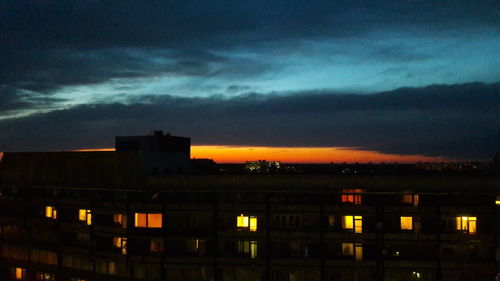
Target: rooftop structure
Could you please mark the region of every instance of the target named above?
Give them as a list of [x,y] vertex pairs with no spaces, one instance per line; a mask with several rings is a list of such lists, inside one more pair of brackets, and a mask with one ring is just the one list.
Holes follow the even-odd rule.
[[144,136],[117,136],[115,139],[115,145],[116,151],[137,151],[158,153],[176,153],[181,154],[189,158],[190,156],[190,138],[169,135],[171,134],[169,133],[164,134],[163,131],[154,131],[152,135]]

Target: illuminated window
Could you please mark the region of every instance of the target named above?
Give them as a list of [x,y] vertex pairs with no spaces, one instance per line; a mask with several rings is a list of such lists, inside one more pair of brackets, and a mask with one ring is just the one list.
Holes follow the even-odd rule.
[[500,205],[500,196],[496,196],[495,204],[498,205]]
[[352,243],[342,243],[342,255],[345,256],[354,256],[354,244]]
[[341,246],[342,256],[347,256],[354,257],[356,261],[361,261],[363,258],[363,245],[360,243],[342,243]]
[[92,217],[91,210],[87,209],[79,209],[79,220],[86,223],[87,225],[91,225],[92,223]]
[[162,214],[160,213],[135,213],[134,221],[134,225],[135,227],[148,228],[162,228]]
[[400,218],[400,222],[401,230],[413,230],[413,218],[410,216],[401,216]]
[[237,227],[240,228],[247,228],[249,225],[249,217],[242,214],[241,215],[237,217]]
[[251,216],[246,216],[242,214],[241,215],[237,217],[237,228],[240,229],[247,229],[250,231],[257,231],[258,225],[257,217]]
[[190,253],[197,253],[200,247],[200,240],[198,239],[190,239],[186,240],[186,251]]
[[362,202],[361,194],[359,194],[357,193],[362,193],[364,191],[361,189],[346,189],[342,190],[342,194],[343,193],[341,197],[342,203],[350,203],[358,205],[360,205]]
[[421,273],[414,271],[412,271],[411,275],[412,275],[414,280],[417,280],[421,278]]
[[457,216],[459,217],[456,217],[456,229],[463,232],[471,234],[476,234],[477,218],[475,217],[461,216]]
[[163,240],[161,239],[151,239],[150,242],[150,252],[153,253],[162,253],[163,251]]
[[415,206],[416,208],[419,204],[419,195],[417,194],[403,194],[401,198],[401,203],[405,204],[409,204]]
[[45,217],[53,219],[57,219],[57,211],[54,206],[46,206],[45,209]]
[[353,246],[355,246],[355,258],[358,262],[359,261],[363,260],[363,248],[362,244],[358,243],[357,243]]
[[127,238],[123,237],[113,237],[113,246],[116,248],[121,249],[121,253],[124,255],[128,254],[127,253]]
[[53,281],[55,280],[54,275],[55,274],[51,273],[39,272],[38,274],[37,272],[36,280],[39,281]]
[[127,217],[126,215],[118,214],[113,214],[113,222],[117,225],[119,225],[126,229],[127,226]]
[[252,231],[257,231],[257,218],[253,217],[250,217],[250,223],[249,230]]
[[15,280],[24,280],[26,275],[26,270],[24,268],[16,267],[14,270],[14,274]]
[[257,257],[257,253],[258,245],[257,241],[237,241],[237,245],[238,249],[237,248],[238,253],[243,254],[248,256],[252,259],[254,259]]
[[351,230],[355,232],[353,233],[362,233],[362,216],[343,216],[342,219],[342,228],[346,230]]

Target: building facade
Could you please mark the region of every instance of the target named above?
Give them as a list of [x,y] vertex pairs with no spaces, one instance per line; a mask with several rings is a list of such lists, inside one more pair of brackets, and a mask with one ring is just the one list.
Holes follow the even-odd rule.
[[[493,176],[370,176],[285,175],[275,174],[232,175],[226,174],[198,175],[166,172],[152,173],[156,164],[160,162],[170,169],[185,167],[187,139],[171,139],[159,134],[152,138],[129,137],[117,139],[117,152],[82,152],[6,153],[0,163],[0,280],[51,281],[131,280],[192,281],[410,281],[493,281],[499,271],[500,199],[500,179]],[[156,139],[174,140],[177,156],[159,161],[145,161],[143,144]],[[173,152],[153,144],[162,153]]]
[[[341,189],[288,188],[284,185],[259,189],[231,187],[173,187],[171,183],[161,187],[116,189],[48,186],[17,186],[6,184],[1,185],[0,208],[1,251],[0,279],[5,280],[200,280],[236,280],[311,281],[318,280],[494,280],[497,271],[498,239],[497,197],[495,193],[425,192],[371,190],[362,188]],[[214,181],[209,177],[204,181]]]

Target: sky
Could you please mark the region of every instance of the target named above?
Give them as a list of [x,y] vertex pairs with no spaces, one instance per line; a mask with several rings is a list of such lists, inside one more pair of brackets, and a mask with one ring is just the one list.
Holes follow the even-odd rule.
[[[319,1],[277,0],[273,1],[171,0],[128,1],[118,0],[57,1],[53,0],[4,0],[0,5],[0,151],[69,150],[112,147],[115,135],[144,135],[155,129],[162,129],[175,135],[190,136],[199,156],[220,155],[234,151],[234,159],[264,158],[275,157],[297,161],[277,152],[289,149],[293,154],[310,149],[299,162],[334,162],[376,160],[490,160],[500,148],[500,3],[496,0],[382,0]],[[250,156],[235,148],[261,152]],[[325,160],[325,149],[335,152]],[[350,151],[351,158],[345,158],[345,151]]]

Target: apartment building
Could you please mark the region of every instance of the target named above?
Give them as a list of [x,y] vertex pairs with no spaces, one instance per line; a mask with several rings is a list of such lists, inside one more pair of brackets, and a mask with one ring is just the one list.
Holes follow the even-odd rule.
[[345,176],[307,175],[236,175],[152,174],[144,170],[134,151],[113,152],[35,153],[6,153],[0,165],[0,280],[88,281],[94,280],[243,281],[265,280],[272,281],[314,281],[395,280],[478,281],[495,280],[498,271],[500,199],[497,195],[500,183],[497,177],[437,176]]

